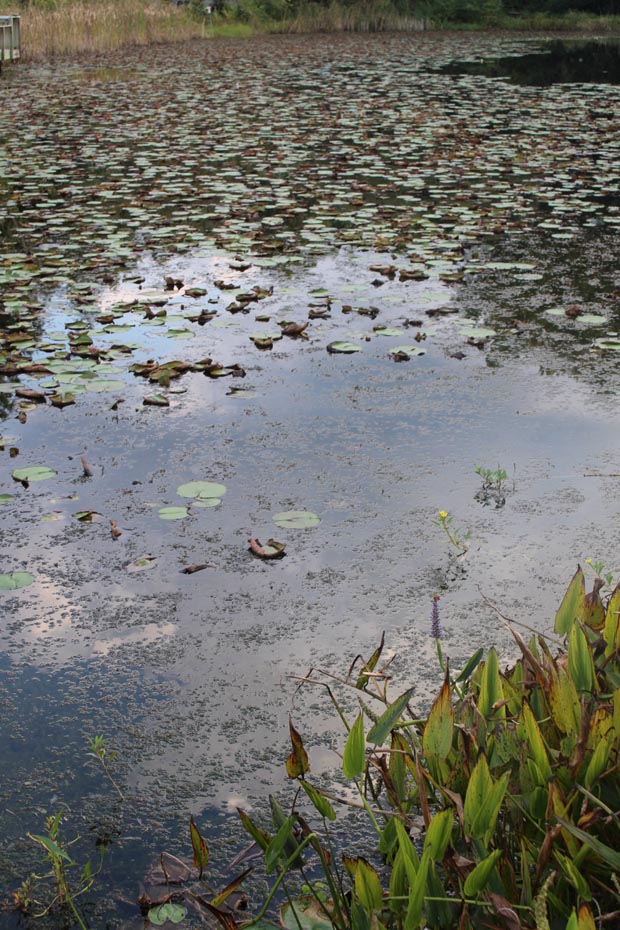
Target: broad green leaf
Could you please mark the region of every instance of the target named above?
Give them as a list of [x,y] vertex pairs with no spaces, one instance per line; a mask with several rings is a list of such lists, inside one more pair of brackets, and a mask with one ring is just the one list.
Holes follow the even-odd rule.
[[417,873],[414,882],[410,885],[408,907],[404,925],[405,930],[417,930],[421,924],[424,899],[424,894],[428,872],[431,861],[429,853],[427,851],[423,853]]
[[442,860],[451,837],[454,819],[452,809],[446,809],[437,813],[432,817],[425,835],[423,850],[428,853],[432,860],[437,861]]
[[447,674],[438,696],[434,702],[424,727],[423,738],[423,749],[425,756],[446,759],[452,747],[454,724],[454,710],[448,677]]
[[481,754],[472,772],[467,788],[464,804],[464,827],[466,835],[473,839],[486,839],[492,834],[500,807],[505,793],[510,773],[506,773],[495,782],[491,776],[485,755]]
[[343,771],[346,778],[354,778],[359,776],[364,772],[366,763],[363,714],[360,714],[351,728],[348,735],[345,745],[343,757]]
[[620,585],[617,585],[611,595],[607,605],[604,628],[603,629],[603,638],[606,644],[605,653],[606,658],[615,652],[620,651]]
[[611,766],[610,751],[616,737],[613,733],[605,739],[600,739],[596,746],[588,765],[583,780],[585,787],[590,788],[603,772]]
[[382,745],[391,731],[400,720],[403,712],[415,689],[412,687],[405,692],[391,704],[388,707],[382,714],[370,730],[367,736],[367,741],[376,745]]
[[475,651],[459,674],[455,680],[458,684],[463,681],[467,681],[479,664],[484,654],[484,649],[481,647]]
[[194,864],[199,870],[201,878],[204,867],[208,864],[209,858],[209,850],[206,842],[196,826],[192,816],[190,816],[190,834],[193,852],[193,860]]
[[292,838],[294,824],[296,819],[294,815],[290,815],[281,825],[265,851],[265,869],[268,874],[272,872],[276,866],[288,843]]
[[477,864],[467,877],[463,890],[466,897],[475,896],[486,889],[486,885],[489,878],[498,861],[501,857],[502,851],[498,849],[493,851],[491,854]]
[[[501,681],[497,654],[495,649],[491,648],[488,653],[482,669],[480,688],[477,704],[480,712],[484,717],[505,718],[506,708],[500,703],[505,699]],[[501,706],[495,707],[496,703]]]
[[531,755],[541,775],[545,782],[551,777],[552,772],[543,738],[536,720],[527,700],[524,700],[522,707],[522,718],[528,742]]
[[267,849],[271,841],[272,837],[260,828],[255,825],[247,813],[237,807],[237,811],[246,830],[257,844],[263,851]]
[[363,859],[361,857],[358,861],[355,877],[355,891],[357,896],[363,905],[370,911],[377,911],[381,910],[383,899],[383,895],[381,885],[378,874],[372,866]]
[[313,786],[305,780],[300,780],[299,783],[321,816],[333,821],[337,818],[334,809],[328,800]]
[[588,642],[584,632],[579,623],[574,623],[569,633],[568,642],[568,672],[578,692],[591,693],[595,685],[595,674],[592,656]]
[[591,900],[592,895],[587,880],[577,866],[572,862],[570,858],[561,853],[556,849],[554,855],[563,872],[568,878],[575,888],[580,898],[587,900]]
[[581,704],[574,682],[561,666],[551,680],[549,688],[549,701],[554,720],[559,730],[566,734],[579,733],[581,724]]
[[579,565],[577,570],[571,581],[556,615],[554,626],[555,633],[561,636],[568,633],[576,619],[581,619],[585,613],[585,578],[582,570]]

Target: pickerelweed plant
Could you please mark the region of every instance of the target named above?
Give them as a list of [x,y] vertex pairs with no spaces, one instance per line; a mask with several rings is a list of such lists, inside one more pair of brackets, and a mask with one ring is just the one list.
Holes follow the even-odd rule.
[[[495,649],[477,651],[458,675],[453,675],[445,658],[443,682],[428,714],[420,715],[412,706],[413,686],[391,699],[387,664],[381,665],[384,639],[367,662],[356,661],[341,684],[356,695],[357,711],[346,713],[333,676],[309,675],[303,682],[324,685],[347,731],[342,754],[342,773],[358,798],[356,806],[367,819],[376,841],[364,856],[337,856],[333,842],[334,798],[311,780],[308,758],[300,735],[291,724],[292,750],[285,767],[297,790],[288,816],[278,807],[271,834],[241,811],[242,822],[264,852],[266,872],[276,876],[266,904],[254,921],[263,917],[279,888],[290,896],[279,914],[287,929],[394,930],[591,930],[619,925],[620,915],[620,585],[604,603],[597,587],[587,595],[583,571],[578,567],[555,618],[555,637],[532,636],[528,642],[509,624],[520,655],[514,665],[502,671]],[[307,856],[314,855],[322,877],[319,890],[305,873]],[[293,897],[289,886],[301,874],[306,893]],[[308,822],[302,801],[319,815],[316,829]],[[432,632],[441,639],[440,624]]]

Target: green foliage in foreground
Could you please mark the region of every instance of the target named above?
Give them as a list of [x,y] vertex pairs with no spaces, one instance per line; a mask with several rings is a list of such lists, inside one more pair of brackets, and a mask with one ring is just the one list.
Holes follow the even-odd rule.
[[[498,930],[595,930],[595,926],[611,926],[620,908],[620,769],[620,585],[604,603],[599,596],[602,580],[597,577],[592,594],[586,595],[584,575],[578,568],[555,619],[555,634],[563,639],[561,648],[553,651],[547,638],[535,635],[528,643],[512,628],[521,658],[503,672],[493,648],[483,661],[480,649],[455,677],[445,663],[444,681],[427,716],[421,719],[410,708],[411,688],[392,701],[387,696],[387,676],[380,666],[383,643],[345,684],[357,692],[357,716],[347,718],[330,685],[330,695],[348,730],[342,756],[343,774],[359,797],[358,805],[376,833],[376,844],[362,857],[335,856],[328,822],[335,818],[331,800],[308,777],[308,760],[299,734],[291,727],[292,750],[286,769],[298,788],[290,814],[281,812],[270,837],[243,813],[242,821],[264,853],[267,872],[278,873],[274,889],[286,883],[290,869],[303,871],[302,856],[312,853],[323,876],[316,892],[308,881],[304,897],[285,904],[281,916],[286,927],[335,927],[339,930],[436,930],[492,928]],[[313,829],[299,811],[308,799],[318,815],[320,828]]]

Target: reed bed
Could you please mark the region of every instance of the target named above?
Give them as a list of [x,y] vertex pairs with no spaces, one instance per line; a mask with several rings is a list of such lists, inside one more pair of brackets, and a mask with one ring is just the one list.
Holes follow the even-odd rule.
[[145,2],[141,0],[125,0],[121,3],[114,0],[73,0],[44,6],[30,5],[21,9],[18,4],[0,3],[0,13],[15,13],[21,15],[21,55],[23,60],[47,60],[58,57],[109,51],[129,46],[144,46],[158,43],[182,41],[203,36],[205,32],[204,22],[192,16],[186,8],[174,6],[171,2]]

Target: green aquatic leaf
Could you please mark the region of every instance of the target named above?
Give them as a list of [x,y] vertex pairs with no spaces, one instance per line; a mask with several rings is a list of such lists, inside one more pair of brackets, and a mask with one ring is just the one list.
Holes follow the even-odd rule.
[[354,343],[343,341],[335,341],[327,345],[327,351],[332,354],[351,354],[362,351],[362,347]]
[[20,571],[9,574],[4,574],[0,575],[0,591],[15,590],[26,587],[33,583],[34,577],[31,573],[23,571]]
[[182,922],[187,915],[187,908],[179,903],[168,901],[163,904],[150,908],[148,912],[148,919],[154,926],[162,926],[168,921],[174,924],[178,924]]
[[[213,500],[217,502],[226,492],[226,486],[219,483],[203,480],[198,480],[185,483],[177,487],[176,493],[180,496],[186,498],[194,498],[200,501],[208,501]],[[215,506],[215,504],[206,503],[206,506]]]
[[167,506],[159,508],[158,513],[159,517],[164,520],[178,520],[186,518],[189,515],[186,507],[170,506]]
[[320,517],[312,512],[306,511],[289,511],[276,513],[272,517],[274,523],[282,528],[295,529],[305,529],[317,526],[320,522]]
[[26,481],[32,483],[40,481],[47,480],[56,476],[57,472],[46,466],[30,466],[16,469],[11,473],[14,480],[22,482]]

